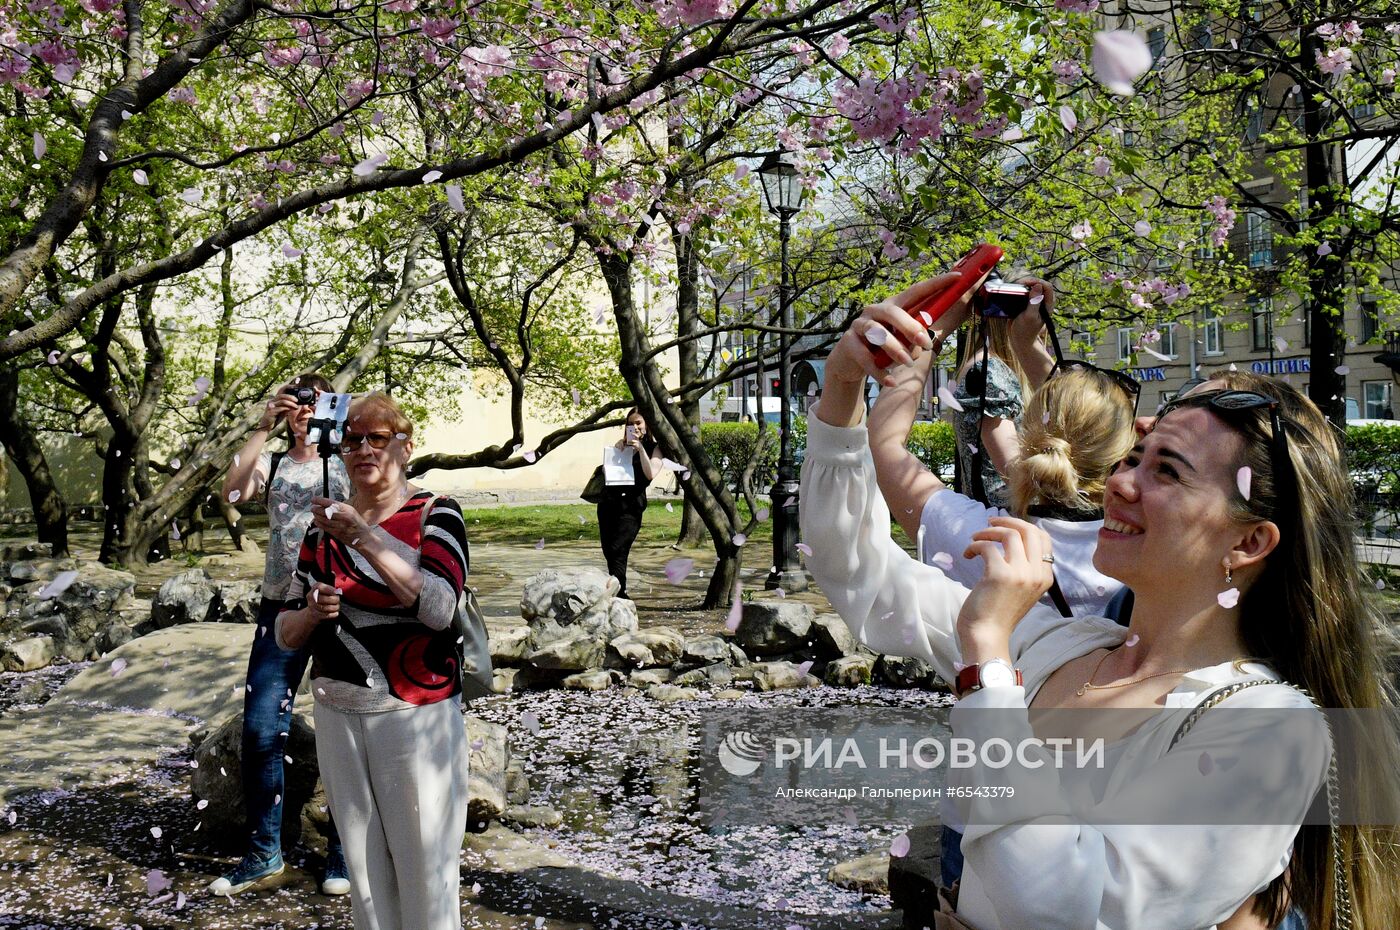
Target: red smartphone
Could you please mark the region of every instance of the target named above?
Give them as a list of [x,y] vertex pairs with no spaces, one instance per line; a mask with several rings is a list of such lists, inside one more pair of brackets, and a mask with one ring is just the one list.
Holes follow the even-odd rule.
[[[1003,249],[995,244],[983,243],[975,247],[961,258],[949,271],[960,275],[956,282],[928,298],[904,309],[929,329],[950,308],[975,287],[992,271],[1003,256]],[[870,345],[877,366],[883,368],[888,366],[892,360],[882,347]],[[891,337],[903,339],[892,332]]]

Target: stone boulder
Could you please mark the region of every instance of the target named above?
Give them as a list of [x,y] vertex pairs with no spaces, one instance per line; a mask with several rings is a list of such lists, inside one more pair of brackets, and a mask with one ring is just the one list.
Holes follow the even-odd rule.
[[170,577],[162,583],[152,602],[150,625],[152,629],[164,629],[172,626],[197,622],[217,622],[223,604],[220,588],[203,568],[189,570]]
[[[76,661],[98,657],[102,632],[137,607],[132,595],[137,580],[130,573],[117,571],[95,563],[39,557],[0,566],[0,572],[8,580],[3,615],[0,615],[0,642],[46,636],[52,638],[54,656]],[[53,583],[63,573],[65,583],[60,590],[54,590]]]
[[632,671],[628,678],[628,684],[632,687],[644,690],[656,685],[670,684],[677,675],[672,669],[658,668],[651,669],[640,669]]
[[248,581],[224,581],[217,583],[219,598],[218,616],[214,618],[220,622],[243,623],[256,623],[261,605],[261,586],[258,582]]
[[905,689],[922,687],[931,683],[935,678],[932,666],[923,660],[915,657],[895,656],[886,655],[879,658],[875,666],[875,674],[888,685],[897,688]]
[[698,687],[726,688],[734,681],[734,671],[726,664],[722,662],[681,673],[674,678],[672,683],[681,687]]
[[681,635],[673,630],[661,627],[621,634],[608,643],[608,655],[617,658],[625,667],[646,668],[669,666],[681,659],[685,649],[685,641]]
[[792,652],[806,645],[815,613],[811,606],[803,603],[778,600],[764,600],[744,603],[741,619],[736,631],[735,640],[749,655],[772,656]]
[[500,818],[508,807],[508,770],[510,762],[506,727],[469,715],[465,722],[468,744],[468,830],[484,829],[486,823]]
[[55,656],[54,640],[49,636],[37,636],[7,643],[0,651],[0,663],[7,672],[28,672],[44,668],[51,664]]
[[828,871],[827,880],[837,886],[869,895],[888,895],[889,889],[890,855],[886,852],[873,852],[866,855],[839,863]]
[[531,650],[530,644],[531,630],[526,624],[502,629],[488,629],[488,643],[493,667],[514,665],[522,662]]
[[828,660],[855,655],[859,650],[859,643],[846,624],[837,614],[823,613],[815,616],[810,627],[810,639],[814,658]]
[[681,663],[690,667],[706,666],[719,662],[732,663],[732,656],[729,643],[721,637],[714,635],[698,635],[684,640]]
[[[222,839],[229,848],[242,852],[242,839],[248,835],[245,820],[241,762],[243,714],[238,712],[211,731],[198,731],[190,738],[195,744],[195,767],[191,774],[191,789],[195,800],[210,802],[199,814],[205,835]],[[284,767],[285,782],[283,799],[282,843],[284,849],[293,849],[301,835],[303,819],[299,815],[315,794],[319,771],[316,754],[314,722],[309,715],[294,714],[284,752],[293,761]],[[298,817],[286,814],[295,811]]]
[[526,660],[529,665],[542,669],[570,671],[584,671],[602,666],[606,652],[605,640],[596,639],[582,631],[568,638],[555,638],[548,640],[544,646],[529,653]]
[[820,686],[821,681],[791,662],[775,661],[755,663],[747,670],[756,688],[761,691],[769,691]]
[[557,640],[568,639],[583,635],[604,645],[618,636],[638,629],[635,605],[630,601],[613,597],[619,587],[616,579],[596,570],[564,570],[550,569],[536,574],[525,583],[521,603],[521,615],[529,624],[531,649],[540,650]]
[[588,671],[573,674],[565,677],[561,683],[563,688],[573,690],[602,691],[607,690],[616,684],[620,684],[623,679],[619,672],[609,669],[593,669]]
[[699,699],[700,694],[699,690],[694,688],[684,688],[669,684],[653,685],[645,690],[645,694],[661,703],[672,703]]
[[875,661],[874,657],[861,654],[840,657],[829,662],[825,670],[824,679],[827,684],[842,687],[855,687],[872,683]]

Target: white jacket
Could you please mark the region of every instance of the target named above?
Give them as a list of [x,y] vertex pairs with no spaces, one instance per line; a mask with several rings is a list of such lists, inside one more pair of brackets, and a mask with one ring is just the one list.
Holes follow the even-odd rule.
[[[1279,677],[1261,663],[1224,664],[1189,672],[1169,695],[1161,713],[1127,737],[1100,802],[1105,813],[1175,797],[1230,807],[1288,823],[1236,825],[1085,825],[1072,821],[1076,810],[1067,796],[1060,815],[1007,823],[1005,799],[972,800],[962,847],[965,863],[957,912],[977,930],[1154,930],[1212,928],[1285,870],[1298,827],[1326,776],[1330,747],[1325,721],[1305,696],[1284,684],[1252,687],[1229,698],[1221,707],[1308,709],[1307,725],[1240,731],[1233,714],[1206,712],[1177,751],[1166,751],[1187,709],[1231,681]],[[805,565],[857,638],[876,652],[921,657],[949,682],[959,655],[954,626],[968,589],[912,557],[890,538],[890,514],[877,486],[865,427],[836,428],[810,415],[806,451],[801,477],[800,514],[803,539],[812,548]],[[960,701],[949,719],[955,735],[981,741],[993,736],[1015,741],[1034,737],[1025,711],[1041,684],[1061,665],[1096,649],[1120,645],[1128,631],[1101,617],[1064,619],[1052,608],[1037,604],[1017,626],[1011,640],[1012,661],[1023,673],[1024,686],[978,690]],[[1022,798],[1062,790],[1052,765],[1016,773]],[[1219,777],[1203,778],[1199,766],[1203,753],[1239,761]],[[1007,770],[965,769],[966,784],[1005,785]],[[969,713],[981,708],[1003,709],[996,715]],[[1296,817],[1279,818],[1279,810],[1295,811]]]

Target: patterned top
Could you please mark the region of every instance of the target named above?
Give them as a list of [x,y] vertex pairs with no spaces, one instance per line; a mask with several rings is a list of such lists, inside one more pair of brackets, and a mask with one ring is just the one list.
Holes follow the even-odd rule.
[[[281,601],[286,597],[302,542],[311,523],[311,498],[323,495],[323,465],[318,455],[305,462],[298,462],[289,455],[282,455],[272,482],[263,488],[270,529],[261,592],[265,599]],[[330,497],[341,502],[349,498],[349,481],[343,462],[338,455],[330,458]],[[271,453],[265,452],[259,456],[256,472],[259,484],[265,483],[271,467]]]
[[[436,703],[460,693],[463,656],[459,635],[451,623],[468,573],[469,560],[464,521],[459,506],[450,498],[436,498],[430,491],[419,491],[378,526],[388,534],[390,548],[408,563],[421,569],[423,586],[417,602],[405,608],[365,558],[346,544],[325,536],[314,526],[305,536],[283,613],[306,607],[306,592],[314,582],[332,584],[341,590],[339,621],[322,623],[311,636],[311,682],[315,700],[346,713],[376,713]],[[423,507],[432,506],[424,528]],[[278,644],[285,648],[278,617]]]
[[[970,498],[976,499],[973,475],[974,448],[981,445],[980,425],[982,408],[982,386],[984,363],[979,361],[971,366],[953,394],[964,410],[953,414],[960,470],[959,492]],[[986,417],[1012,420],[1018,427],[1024,406],[1019,378],[1009,366],[994,356],[990,360],[990,379],[986,385]],[[1009,506],[1009,488],[984,449],[982,457],[982,480],[989,506],[1003,508]]]

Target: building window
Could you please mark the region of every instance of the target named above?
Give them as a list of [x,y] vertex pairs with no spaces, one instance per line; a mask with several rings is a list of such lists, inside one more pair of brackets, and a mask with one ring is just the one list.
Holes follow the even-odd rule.
[[1312,316],[1305,306],[1301,314],[1303,326],[1303,344],[1305,348],[1311,346],[1312,326]]
[[1380,330],[1379,307],[1377,302],[1372,300],[1363,300],[1360,304],[1360,322],[1361,326],[1360,341],[1369,342],[1378,337]]
[[1262,106],[1252,101],[1246,105],[1245,138],[1248,142],[1257,142],[1264,132],[1264,111]]
[[1266,351],[1271,348],[1272,336],[1272,304],[1269,298],[1251,297],[1248,302],[1251,319],[1252,349],[1256,351]]
[[1373,381],[1363,382],[1363,393],[1364,417],[1370,419],[1390,419],[1394,417],[1391,405],[1391,397],[1392,381]]
[[1176,348],[1176,323],[1164,323],[1157,327],[1161,337],[1157,351],[1161,354],[1175,359],[1178,354]]
[[1148,30],[1147,43],[1152,57],[1153,67],[1157,67],[1166,50],[1167,39],[1164,26],[1154,26]]
[[1126,361],[1130,360],[1133,354],[1133,328],[1125,327],[1117,329],[1118,357],[1118,361]]
[[1093,355],[1095,343],[1094,337],[1089,332],[1072,329],[1070,333],[1070,343],[1069,348],[1071,352],[1077,352],[1081,358],[1087,359]]
[[1213,37],[1210,23],[1206,21],[1202,21],[1194,26],[1191,31],[1191,41],[1194,47],[1200,49],[1209,49],[1213,47]]
[[1266,268],[1272,266],[1273,262],[1272,246],[1273,240],[1271,225],[1268,215],[1262,210],[1254,209],[1246,212],[1246,243],[1249,268]]
[[1223,336],[1223,324],[1220,311],[1216,310],[1206,310],[1203,315],[1204,321],[1204,346],[1206,355],[1219,355],[1224,353]]
[[1376,116],[1376,107],[1374,102],[1366,102],[1353,105],[1350,109],[1352,116],[1357,119],[1364,119]]

